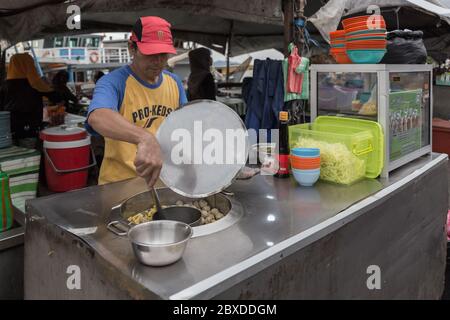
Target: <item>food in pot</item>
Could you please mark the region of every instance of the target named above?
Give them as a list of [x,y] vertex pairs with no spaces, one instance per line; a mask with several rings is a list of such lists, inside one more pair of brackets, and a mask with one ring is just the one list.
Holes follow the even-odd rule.
[[[185,203],[179,199],[175,204],[177,206],[182,206],[193,207],[201,210],[202,217],[201,218],[201,225],[212,223],[221,219],[225,216],[220,210],[209,205],[209,204],[206,200],[202,199],[203,200]],[[127,219],[129,223],[138,224],[148,222],[153,220],[153,216],[156,212],[156,208],[155,206],[150,209],[137,214],[132,216]],[[162,208],[166,208],[168,206],[162,206]]]
[[138,225],[139,224],[151,221],[153,220],[153,216],[156,212],[156,208],[155,206],[150,209],[143,212],[137,214],[128,218],[128,222]]

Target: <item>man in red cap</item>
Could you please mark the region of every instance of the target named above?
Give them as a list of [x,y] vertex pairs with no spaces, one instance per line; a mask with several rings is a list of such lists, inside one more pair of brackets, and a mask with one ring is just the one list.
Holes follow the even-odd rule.
[[161,17],[141,17],[133,27],[131,39],[129,41],[129,51],[133,58],[132,64],[120,68],[104,76],[97,82],[93,98],[88,110],[88,129],[92,132],[97,132],[105,137],[105,152],[99,175],[99,184],[104,184],[134,177],[138,175],[146,179],[148,186],[153,186],[157,180],[162,166],[162,157],[159,144],[154,136],[159,126],[170,113],[187,102],[186,95],[181,82],[177,76],[164,70],[166,66],[169,54],[176,54],[170,29],[170,24]]

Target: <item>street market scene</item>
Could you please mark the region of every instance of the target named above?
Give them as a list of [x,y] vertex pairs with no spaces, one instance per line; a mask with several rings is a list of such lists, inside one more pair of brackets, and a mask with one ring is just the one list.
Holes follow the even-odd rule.
[[450,162],[450,0],[264,0],[252,1],[184,0],[72,0],[0,0],[0,300],[450,300]]

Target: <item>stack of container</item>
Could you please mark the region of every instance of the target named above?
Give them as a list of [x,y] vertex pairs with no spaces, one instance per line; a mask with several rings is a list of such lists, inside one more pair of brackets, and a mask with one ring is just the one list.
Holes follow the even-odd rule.
[[4,148],[9,147],[12,145],[12,140],[10,122],[10,112],[5,111],[1,111],[3,112],[0,112],[0,148]]
[[351,64],[352,62],[347,55],[346,50],[346,45],[345,30],[339,30],[330,33],[331,50],[330,51],[331,54],[336,61],[337,63],[344,64]]
[[386,25],[384,18],[380,15],[366,15],[368,16],[363,16],[345,19],[342,23],[344,27],[345,32],[346,52],[348,56],[354,63],[363,64],[374,64],[379,63],[387,52]]
[[344,30],[338,30],[330,33],[330,38],[331,48],[330,53],[339,64],[349,64],[353,63],[360,64],[374,64],[379,63],[387,52],[387,36],[386,23],[384,19],[381,15],[368,15],[350,18],[343,20]]

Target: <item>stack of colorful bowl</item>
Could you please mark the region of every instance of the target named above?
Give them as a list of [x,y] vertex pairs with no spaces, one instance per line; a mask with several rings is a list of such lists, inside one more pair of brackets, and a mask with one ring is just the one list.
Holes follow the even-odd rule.
[[351,64],[352,62],[347,55],[346,51],[346,47],[345,30],[337,30],[339,31],[330,32],[330,38],[331,46],[330,53],[336,61],[337,63],[342,64]]
[[290,161],[293,175],[296,180],[300,185],[310,187],[314,185],[318,180],[320,176],[320,150],[313,148],[296,148],[291,150]]
[[345,31],[346,45],[346,51],[348,56],[352,62],[360,64],[375,64],[380,62],[386,53],[387,42],[386,37],[386,24],[384,18],[380,15],[369,15],[345,19],[342,23]]

